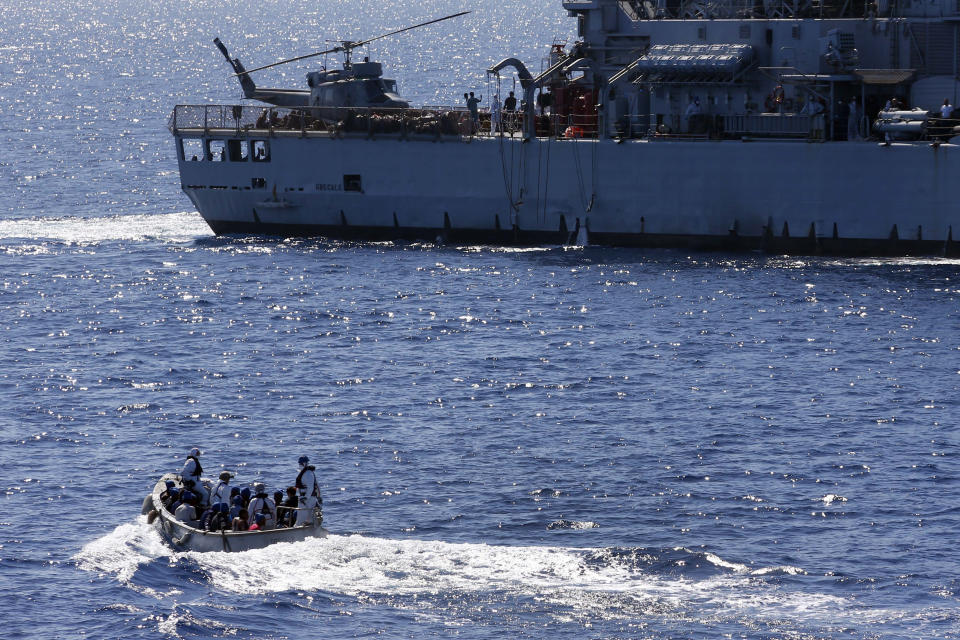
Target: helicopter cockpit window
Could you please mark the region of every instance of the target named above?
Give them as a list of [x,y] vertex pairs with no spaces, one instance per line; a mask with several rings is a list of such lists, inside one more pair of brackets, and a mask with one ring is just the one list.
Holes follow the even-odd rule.
[[248,158],[248,142],[245,140],[228,140],[227,144],[229,159],[234,162],[241,161],[246,161]]
[[365,80],[364,85],[368,100],[372,102],[381,102],[385,100],[383,93],[384,90],[379,80]]
[[182,156],[185,161],[198,161],[204,158],[202,140],[198,138],[182,138]]
[[225,141],[221,140],[207,140],[207,147],[208,151],[206,159],[217,162],[225,160]]
[[270,157],[268,144],[266,140],[255,140],[251,141],[253,153],[252,154],[252,158],[254,162],[262,162],[269,161]]

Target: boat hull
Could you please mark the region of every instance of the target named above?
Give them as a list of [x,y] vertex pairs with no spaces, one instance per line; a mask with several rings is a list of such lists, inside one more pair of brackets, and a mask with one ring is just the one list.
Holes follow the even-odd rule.
[[[182,187],[215,233],[326,237],[363,240],[411,240],[522,245],[573,244],[583,227],[591,244],[810,254],[865,255],[955,254],[952,226],[960,217],[952,182],[960,167],[960,147],[950,144],[811,143],[791,141],[702,141],[521,139],[506,137],[435,139],[400,139],[321,134],[271,137],[269,163],[196,162],[180,159]],[[282,208],[257,207],[264,199],[264,189],[273,190],[292,206]]]
[[311,538],[320,538],[328,536],[328,531],[322,527],[322,523],[318,520],[313,524],[299,527],[274,529],[263,531],[231,532],[233,531],[211,532],[191,527],[177,520],[164,508],[159,496],[165,489],[165,481],[176,477],[172,474],[167,474],[160,479],[148,498],[152,503],[153,508],[158,514],[152,523],[167,543],[179,551],[218,552],[238,552],[264,548],[277,542],[297,542]]

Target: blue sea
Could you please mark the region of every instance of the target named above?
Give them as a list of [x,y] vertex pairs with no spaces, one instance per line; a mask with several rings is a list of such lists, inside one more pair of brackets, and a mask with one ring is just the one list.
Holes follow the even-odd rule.
[[[939,259],[847,260],[547,246],[527,248],[343,243],[317,239],[214,237],[181,192],[167,118],[175,103],[234,102],[240,91],[211,40],[217,35],[251,67],[468,9],[470,15],[376,42],[369,51],[417,104],[452,104],[466,90],[491,92],[486,66],[515,54],[538,70],[550,43],[574,40],[574,27],[557,0],[266,2],[0,2],[0,408],[0,607],[4,638],[852,638],[960,638],[960,433],[960,262]],[[173,552],[140,515],[141,501],[162,473],[178,470],[195,445],[210,476],[229,468],[241,484],[291,485],[300,454],[316,463],[330,537],[237,554]],[[264,71],[264,85],[297,86],[312,62]]]

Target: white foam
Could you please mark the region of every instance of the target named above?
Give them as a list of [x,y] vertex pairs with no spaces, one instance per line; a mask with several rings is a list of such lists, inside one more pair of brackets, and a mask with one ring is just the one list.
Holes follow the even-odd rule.
[[157,533],[142,520],[135,523],[122,524],[108,534],[85,545],[77,555],[73,558],[79,568],[90,571],[116,575],[123,582],[128,582],[141,564],[166,554],[167,550]]
[[[554,606],[556,615],[592,616],[604,619],[626,619],[653,615],[697,619],[727,618],[777,624],[783,621],[818,627],[844,623],[859,627],[866,621],[864,608],[848,598],[784,588],[759,576],[775,571],[794,574],[804,572],[796,567],[757,568],[727,561],[710,552],[708,561],[731,572],[702,579],[650,573],[629,563],[595,561],[597,549],[527,546],[512,546],[331,535],[327,538],[272,545],[265,549],[239,553],[174,553],[162,543],[158,534],[140,518],[137,523],[121,525],[109,534],[86,545],[75,558],[80,569],[116,575],[121,582],[130,583],[139,566],[166,556],[173,567],[186,557],[208,576],[212,587],[241,595],[294,592],[327,592],[349,597],[393,599],[398,596],[414,596],[425,604],[434,598],[531,597]],[[872,611],[874,620],[902,617],[903,612]]]
[[98,217],[78,217],[48,218],[38,217],[0,220],[0,239],[43,239],[82,244],[121,240],[136,241],[151,238],[159,238],[171,241],[185,241],[201,236],[211,236],[212,232],[196,211],[179,213],[138,215],[121,215]]

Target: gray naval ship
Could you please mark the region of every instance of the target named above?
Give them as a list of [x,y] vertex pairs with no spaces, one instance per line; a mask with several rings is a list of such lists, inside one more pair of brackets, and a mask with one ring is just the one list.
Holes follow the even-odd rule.
[[509,57],[487,70],[498,77],[505,70],[519,78],[518,103],[474,116],[463,108],[433,109],[410,107],[376,62],[352,60],[351,51],[366,42],[346,42],[332,50],[345,53],[343,70],[310,72],[305,89],[258,90],[249,72],[220,45],[253,104],[176,106],[168,125],[175,138],[183,190],[215,233],[506,244],[582,244],[844,255],[958,255],[953,226],[959,225],[960,121],[952,120],[960,76],[960,3],[947,0],[562,0],[562,6],[577,23],[578,42],[550,47],[545,70],[534,77],[520,60]]

